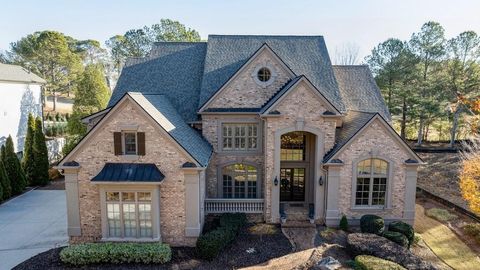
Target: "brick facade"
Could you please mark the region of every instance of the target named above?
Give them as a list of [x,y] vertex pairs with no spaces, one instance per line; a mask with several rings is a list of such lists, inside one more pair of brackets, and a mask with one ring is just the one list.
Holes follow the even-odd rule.
[[[160,228],[162,241],[176,246],[192,244],[192,239],[185,238],[185,193],[184,176],[181,167],[185,162],[190,161],[168,137],[160,131],[154,122],[149,119],[132,104],[127,101],[100,128],[89,141],[80,148],[72,158],[81,165],[78,180],[80,203],[80,217],[82,237],[71,237],[72,242],[84,242],[99,241],[102,235],[101,226],[101,214],[99,188],[90,181],[102,168],[106,162],[127,162],[154,163],[165,176],[160,186]],[[147,154],[133,161],[122,156],[114,156],[113,132],[119,131],[119,125],[138,125],[138,132],[145,132]]]

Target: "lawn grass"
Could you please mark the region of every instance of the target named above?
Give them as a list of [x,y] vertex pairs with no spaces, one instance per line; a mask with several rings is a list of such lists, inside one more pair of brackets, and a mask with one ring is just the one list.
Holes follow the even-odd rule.
[[415,231],[420,234],[423,240],[434,253],[443,261],[451,267],[459,270],[463,269],[468,270],[473,269],[477,269],[480,264],[480,260],[478,256],[449,229],[449,228],[438,221],[425,215],[425,211],[423,207],[417,204],[416,206]]
[[457,218],[458,216],[455,215],[450,213],[448,210],[439,208],[432,208],[425,211],[425,213],[426,215],[439,221],[445,222],[453,220]]

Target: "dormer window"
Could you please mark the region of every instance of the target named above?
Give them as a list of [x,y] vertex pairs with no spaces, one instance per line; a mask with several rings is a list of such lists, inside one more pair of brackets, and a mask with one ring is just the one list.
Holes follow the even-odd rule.
[[124,147],[124,151],[125,155],[137,155],[137,133],[135,132],[124,132],[123,135]]
[[140,132],[133,130],[125,130],[120,132],[114,132],[114,154],[118,156],[120,155],[127,156],[141,156],[145,155],[145,132]]
[[263,67],[261,68],[260,68],[257,74],[257,77],[259,81],[264,82],[268,82],[271,78],[271,72],[268,68],[264,67]]

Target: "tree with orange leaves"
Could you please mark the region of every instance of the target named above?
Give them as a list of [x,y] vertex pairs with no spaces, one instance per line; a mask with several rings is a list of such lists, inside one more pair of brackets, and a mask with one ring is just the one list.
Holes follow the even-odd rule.
[[460,187],[463,198],[467,201],[471,210],[476,214],[480,214],[480,136],[476,136],[470,143],[464,143],[464,150],[462,153],[462,158],[463,162],[460,174]]

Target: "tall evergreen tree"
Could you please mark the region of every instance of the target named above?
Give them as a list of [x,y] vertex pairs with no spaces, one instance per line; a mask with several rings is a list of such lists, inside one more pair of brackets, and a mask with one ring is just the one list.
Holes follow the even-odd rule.
[[0,161],[5,162],[6,152],[5,144],[4,146],[3,144],[0,148]]
[[5,167],[2,161],[0,161],[0,187],[2,191],[0,197],[0,201],[3,201],[11,197],[11,189],[10,182],[7,175],[5,168]]
[[27,133],[25,138],[24,149],[23,154],[22,167],[25,173],[26,179],[28,184],[33,184],[35,176],[35,166],[34,151],[33,152],[34,141],[35,121],[32,114],[29,114],[28,119]]
[[7,139],[5,147],[5,152],[4,163],[9,181],[12,189],[12,195],[16,195],[22,193],[26,185],[25,175],[22,168],[19,160],[14,150],[14,146],[13,141],[11,135]]
[[33,146],[34,159],[35,163],[34,170],[34,175],[33,184],[38,185],[44,186],[44,185],[48,184],[49,178],[48,171],[49,167],[48,154],[48,150],[46,145],[45,138],[43,131],[42,121],[39,116],[35,121],[34,141]]

